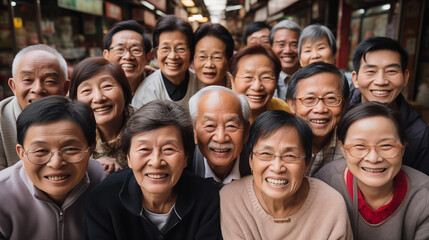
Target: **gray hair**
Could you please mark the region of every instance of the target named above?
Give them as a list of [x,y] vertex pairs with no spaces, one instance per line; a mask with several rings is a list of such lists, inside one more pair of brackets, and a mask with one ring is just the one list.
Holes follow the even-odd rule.
[[21,59],[24,55],[33,51],[37,51],[38,50],[47,52],[51,54],[57,59],[61,69],[63,72],[64,76],[64,80],[68,80],[67,69],[67,65],[66,61],[62,55],[55,49],[47,45],[41,44],[37,44],[39,45],[32,45],[25,48],[18,52],[18,53],[15,57],[12,64],[12,74],[13,78],[15,78],[17,73],[16,73],[18,66],[21,61]]
[[274,36],[277,30],[284,29],[288,29],[296,32],[299,34],[301,34],[301,29],[297,23],[293,21],[289,20],[283,20],[278,23],[272,28],[270,32],[270,37],[269,35],[271,45],[273,45],[274,41]]
[[298,56],[300,59],[302,44],[309,39],[313,42],[324,37],[326,37],[333,54],[334,55],[336,54],[337,48],[336,43],[336,39],[334,35],[331,30],[327,27],[323,25],[317,24],[313,24],[308,26],[302,31],[302,33],[299,38],[298,47]]
[[213,92],[227,92],[232,94],[237,97],[240,103],[242,116],[246,121],[248,121],[250,117],[250,107],[244,95],[239,95],[230,89],[222,86],[213,85],[211,86],[207,86],[200,90],[190,98],[188,103],[189,107],[189,111],[194,125],[198,117],[198,105],[199,101],[205,94]]

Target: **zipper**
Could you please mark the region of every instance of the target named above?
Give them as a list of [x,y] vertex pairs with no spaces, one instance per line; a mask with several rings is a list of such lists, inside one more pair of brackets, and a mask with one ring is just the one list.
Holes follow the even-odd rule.
[[58,233],[59,239],[64,239],[63,236],[63,229],[64,217],[64,213],[60,208],[59,210],[59,214],[58,229]]

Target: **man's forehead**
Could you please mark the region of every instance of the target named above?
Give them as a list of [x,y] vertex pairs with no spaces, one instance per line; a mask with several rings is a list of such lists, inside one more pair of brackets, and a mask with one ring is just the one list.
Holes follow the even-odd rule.
[[[394,66],[395,65],[399,65],[399,67],[403,67],[401,65],[401,58],[399,53],[391,50],[373,50],[375,51],[370,51],[364,54],[361,59],[361,67],[365,67],[363,66],[368,65],[378,66],[383,64],[384,65],[390,65]],[[383,59],[383,62],[378,60]]]
[[218,110],[222,110],[225,112],[232,114],[236,114],[237,116],[241,116],[241,104],[238,98],[235,94],[225,91],[212,91],[214,92],[209,92],[203,95],[200,99],[198,103],[198,110],[200,116],[202,116],[209,112],[215,112]]
[[116,32],[112,37],[112,44],[114,43],[118,44],[118,43],[137,42],[143,44],[143,36],[139,33],[135,31],[131,30],[123,30]]
[[35,50],[37,51],[32,51],[23,55],[18,65],[19,72],[24,71],[33,71],[41,69],[51,69],[55,71],[56,72],[60,72],[61,70],[59,60],[52,54],[48,52],[39,50]]

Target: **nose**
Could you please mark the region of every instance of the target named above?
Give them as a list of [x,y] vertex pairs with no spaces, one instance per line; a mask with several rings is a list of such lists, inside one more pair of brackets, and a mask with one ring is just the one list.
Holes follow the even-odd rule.
[[212,57],[208,57],[206,62],[205,65],[207,67],[211,67],[215,66],[213,62]]
[[278,173],[286,171],[286,168],[283,162],[280,157],[281,156],[275,156],[274,160],[272,162],[271,166],[271,170],[276,173]]
[[290,44],[285,44],[285,48],[284,46],[283,51],[285,53],[292,53],[293,52]]
[[67,162],[63,160],[63,159],[60,152],[58,151],[53,151],[52,156],[48,163],[46,165],[52,168],[57,168],[55,169],[62,167],[62,166],[67,164]]
[[44,95],[45,94],[45,90],[43,85],[43,81],[39,79],[38,79],[36,80],[35,80],[31,91],[36,94],[40,95]]
[[314,59],[316,59],[320,57],[320,56],[319,52],[315,49],[313,49],[311,53],[312,53],[311,57]]
[[130,59],[134,57],[131,53],[130,50],[131,49],[126,49],[126,51],[124,55],[121,57],[124,59]]
[[371,147],[369,152],[368,153],[365,157],[365,160],[369,162],[374,163],[381,162],[382,160],[382,159],[376,151],[377,150],[373,147]]
[[263,89],[263,86],[261,80],[260,81],[259,77],[255,76],[254,75],[253,80],[251,84],[251,89],[257,91],[259,91],[262,87]]
[[374,80],[374,84],[379,85],[387,85],[388,83],[388,81],[385,76],[384,71],[379,71]]
[[154,149],[152,153],[149,157],[150,157],[149,164],[151,166],[155,168],[160,168],[163,164],[163,160],[162,153],[160,149]]
[[104,95],[103,91],[99,90],[101,89],[96,89],[92,92],[94,93],[93,97],[93,101],[96,102],[100,102],[104,100]]
[[313,107],[313,112],[324,113],[322,112],[327,112],[328,110],[328,109],[324,103],[323,103],[322,99],[319,99],[318,103],[314,106]]
[[178,57],[178,55],[173,47],[168,54],[167,57],[170,58],[174,58]]
[[213,138],[214,141],[219,143],[223,143],[227,141],[227,134],[226,134],[224,126],[217,126]]

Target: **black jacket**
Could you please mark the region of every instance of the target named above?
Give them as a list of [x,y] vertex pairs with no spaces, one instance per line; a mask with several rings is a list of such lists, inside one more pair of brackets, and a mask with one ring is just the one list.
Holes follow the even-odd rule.
[[[405,126],[406,141],[408,142],[403,159],[403,164],[411,167],[429,175],[429,128],[427,123],[422,118],[405,99],[401,94],[394,100],[399,111]],[[361,94],[359,90],[351,86],[351,94],[349,103],[346,112],[351,107],[357,104],[361,103]]]
[[112,174],[89,194],[85,208],[86,214],[85,233],[85,239],[94,239],[98,240],[119,239],[129,240],[136,239],[221,239],[219,212],[219,196],[217,188],[201,178],[189,173],[185,170],[175,187],[178,194],[175,206],[163,232],[159,231],[157,227],[145,216],[142,210],[142,193],[131,169],[126,169]]

